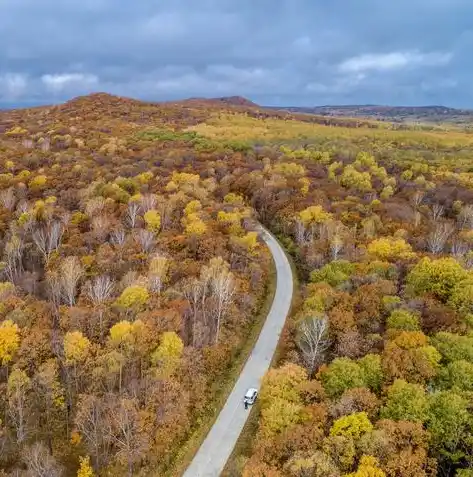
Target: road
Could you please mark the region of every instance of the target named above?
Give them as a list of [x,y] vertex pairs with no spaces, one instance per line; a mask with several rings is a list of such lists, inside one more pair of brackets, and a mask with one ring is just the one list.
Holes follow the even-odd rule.
[[232,391],[212,428],[185,473],[183,477],[216,477],[220,476],[244,426],[249,414],[249,410],[245,410],[243,403],[243,397],[247,389],[251,387],[260,388],[261,381],[269,367],[290,309],[293,291],[293,279],[289,262],[281,247],[274,237],[267,232],[263,230],[262,237],[272,253],[275,264],[277,276],[277,284],[274,298],[271,308],[259,337]]

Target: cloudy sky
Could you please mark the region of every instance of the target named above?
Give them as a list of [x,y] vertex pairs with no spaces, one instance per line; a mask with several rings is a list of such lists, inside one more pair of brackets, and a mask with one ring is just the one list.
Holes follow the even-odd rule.
[[0,0],[0,105],[7,106],[59,102],[81,94],[100,91],[150,100],[163,100],[202,96],[243,95],[261,104],[273,105],[374,104],[409,105],[440,104],[449,106],[473,108],[473,0],[218,0]]

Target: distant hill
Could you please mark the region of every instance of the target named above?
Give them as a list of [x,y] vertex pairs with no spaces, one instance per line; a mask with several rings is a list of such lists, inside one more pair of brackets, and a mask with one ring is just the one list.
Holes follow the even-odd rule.
[[397,106],[363,105],[341,105],[337,106],[329,105],[324,106],[308,107],[274,107],[270,108],[287,111],[294,113],[301,113],[325,116],[342,117],[363,118],[394,122],[431,122],[440,123],[444,122],[455,123],[468,123],[473,121],[473,110],[451,108],[442,106],[421,106],[417,107]]

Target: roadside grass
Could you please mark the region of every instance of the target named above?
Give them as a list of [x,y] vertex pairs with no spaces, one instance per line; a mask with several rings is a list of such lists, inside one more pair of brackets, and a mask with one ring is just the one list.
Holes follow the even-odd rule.
[[[248,419],[242,431],[221,475],[221,477],[240,477],[242,468],[247,458],[251,456],[254,442],[258,428],[260,413],[260,407],[257,401],[250,411]],[[280,245],[285,251],[291,267],[293,279],[293,297],[290,311],[270,366],[271,368],[279,364],[284,355],[284,349],[288,331],[292,324],[292,319],[294,312],[298,308],[300,299],[299,290],[299,280],[297,268],[291,255],[286,248],[277,235],[275,235]]]
[[250,328],[244,345],[238,353],[227,375],[223,380],[219,381],[218,389],[212,399],[214,405],[211,411],[201,419],[201,425],[195,430],[181,447],[173,460],[172,466],[165,472],[158,477],[181,477],[197,452],[212,427],[232,390],[258,338],[272,304],[276,289],[277,278],[274,260],[271,254],[269,277],[263,299],[258,313],[254,322]]

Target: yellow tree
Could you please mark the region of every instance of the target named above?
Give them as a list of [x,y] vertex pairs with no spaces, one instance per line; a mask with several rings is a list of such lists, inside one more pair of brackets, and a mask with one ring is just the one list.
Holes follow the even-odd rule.
[[0,325],[0,361],[2,366],[8,365],[11,361],[20,344],[19,327],[11,320],[4,320]]
[[79,459],[80,465],[77,473],[77,477],[94,477],[94,474],[93,469],[90,463],[90,457],[88,456],[86,457],[79,457]]
[[183,340],[174,332],[164,332],[161,337],[159,345],[152,355],[152,361],[156,364],[161,366],[165,374],[173,373],[176,368],[182,355],[184,348]]
[[146,212],[143,216],[148,230],[155,233],[158,233],[161,227],[161,218],[159,214],[156,210],[152,209]]

